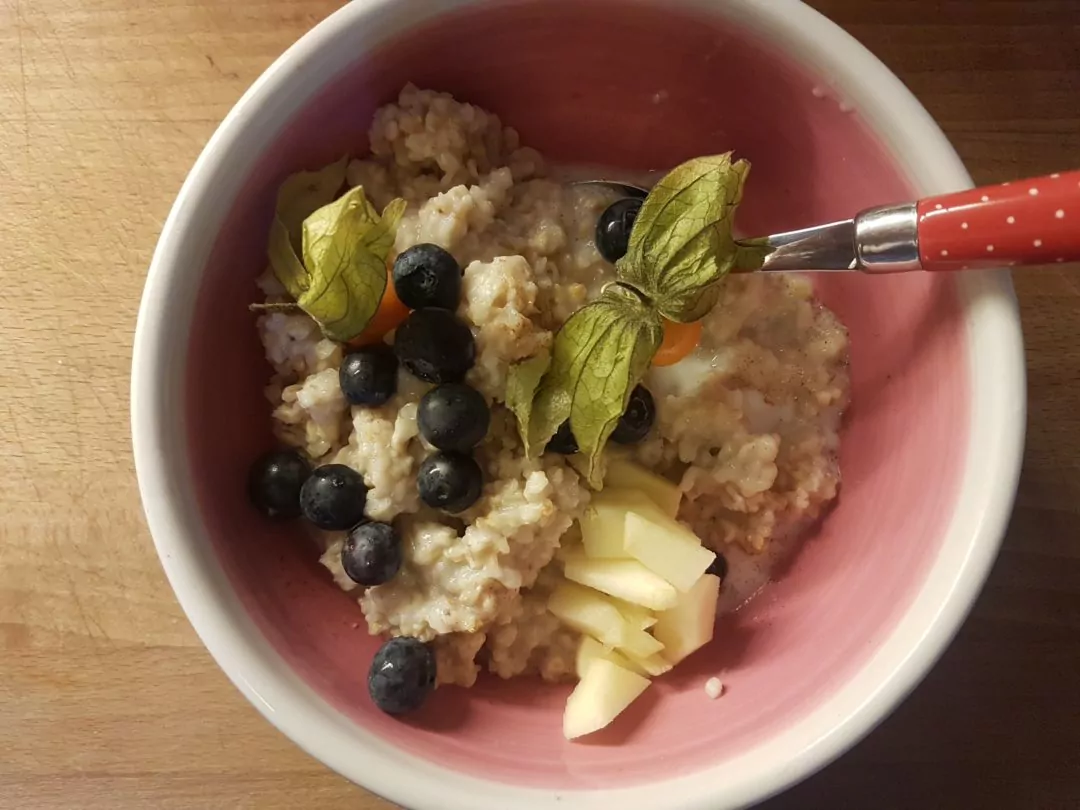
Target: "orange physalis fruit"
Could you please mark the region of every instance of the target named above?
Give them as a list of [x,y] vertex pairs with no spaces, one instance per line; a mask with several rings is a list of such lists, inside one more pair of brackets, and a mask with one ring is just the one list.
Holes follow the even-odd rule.
[[388,267],[387,285],[378,309],[373,317],[361,334],[349,341],[349,347],[361,347],[373,344],[382,340],[387,333],[397,328],[405,319],[411,311],[398,299],[391,274]]
[[667,366],[672,365],[680,361],[690,354],[698,345],[702,331],[702,320],[689,323],[678,323],[664,319],[664,336],[660,347],[653,359],[653,365],[660,366]]

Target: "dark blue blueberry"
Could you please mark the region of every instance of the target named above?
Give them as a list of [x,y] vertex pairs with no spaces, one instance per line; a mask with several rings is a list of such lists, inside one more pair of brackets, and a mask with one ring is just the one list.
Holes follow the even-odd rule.
[[627,251],[631,231],[642,205],[643,200],[636,198],[624,198],[612,203],[600,216],[597,223],[595,236],[597,248],[602,257],[612,263],[622,258]]
[[549,451],[565,455],[571,455],[576,454],[579,450],[578,444],[571,430],[569,420],[562,423],[555,434],[549,441],[545,449]]
[[367,490],[362,477],[358,472],[342,464],[330,464],[316,468],[304,484],[300,493],[300,503],[303,515],[316,526],[324,530],[341,531],[350,529],[363,520]]
[[426,505],[452,513],[462,512],[476,502],[482,492],[483,476],[480,467],[471,456],[452,452],[438,452],[426,458],[419,468],[417,483],[420,497]]
[[351,529],[342,548],[341,560],[345,573],[355,582],[364,586],[376,586],[390,581],[400,569],[402,562],[402,547],[397,533],[390,524],[371,521],[357,525]]
[[475,361],[475,343],[470,328],[447,309],[426,308],[413,311],[395,332],[394,349],[399,362],[412,374],[422,380],[434,383],[457,382],[463,379]]
[[383,712],[393,715],[407,714],[419,708],[434,689],[436,677],[436,661],[432,648],[416,639],[408,637],[398,637],[386,641],[376,653],[368,674],[368,689],[372,700]]
[[655,404],[651,393],[641,385],[637,385],[631,393],[626,410],[620,418],[610,438],[618,444],[633,444],[641,441],[647,435],[655,420]]
[[410,309],[433,307],[455,310],[459,304],[462,282],[462,269],[450,253],[438,245],[425,243],[412,246],[398,255],[393,263],[392,278],[397,297]]
[[310,465],[298,452],[290,450],[269,452],[257,460],[250,470],[248,483],[249,495],[255,506],[268,517],[285,519],[298,517],[301,513],[300,500],[301,488],[311,473]]
[[373,407],[385,404],[396,392],[398,362],[392,350],[385,343],[349,353],[344,358],[339,370],[340,387],[346,399],[352,404]]
[[419,432],[424,439],[438,449],[467,453],[483,440],[487,433],[490,423],[490,410],[483,396],[472,387],[462,383],[445,383],[429,391],[420,401],[417,414]]

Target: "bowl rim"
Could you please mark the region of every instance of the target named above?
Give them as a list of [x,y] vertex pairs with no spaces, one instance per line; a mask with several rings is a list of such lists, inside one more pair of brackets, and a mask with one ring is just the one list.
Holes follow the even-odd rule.
[[[869,733],[921,681],[965,620],[998,552],[1015,496],[1024,442],[1026,382],[1018,307],[1007,270],[967,273],[955,280],[963,314],[972,394],[969,441],[961,483],[942,547],[911,604],[875,653],[840,689],[797,723],[731,760],[684,776],[625,789],[543,791],[463,776],[394,748],[340,714],[285,665],[244,610],[212,552],[191,489],[186,456],[175,435],[182,424],[183,378],[195,293],[186,273],[200,255],[185,247],[186,233],[219,216],[231,202],[214,184],[228,153],[242,148],[255,114],[282,115],[283,97],[299,108],[305,93],[337,75],[325,56],[328,43],[351,32],[357,57],[356,31],[364,29],[370,46],[435,17],[489,0],[439,0],[421,7],[392,0],[369,0],[343,6],[298,40],[261,75],[224,119],[195,163],[168,216],[150,266],[139,311],[132,362],[131,423],[136,468],[145,515],[163,568],[186,615],[217,664],[266,718],[304,750],[355,783],[413,810],[502,810],[506,807],[586,810],[616,799],[624,810],[711,810],[744,807],[784,790],[825,766]],[[799,0],[668,0],[688,10],[722,16],[786,48],[796,60],[814,66],[857,109],[920,193],[937,193],[971,186],[971,178],[936,123],[900,80],[847,32]]]

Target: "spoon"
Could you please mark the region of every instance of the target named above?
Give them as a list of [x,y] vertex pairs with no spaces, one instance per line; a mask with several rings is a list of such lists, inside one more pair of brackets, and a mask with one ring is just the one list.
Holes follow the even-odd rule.
[[[1080,260],[1080,170],[936,196],[910,203],[870,208],[850,219],[764,237],[764,244],[773,249],[761,269],[765,271],[845,271],[877,274],[916,271],[948,271],[1071,262]],[[645,198],[649,190],[632,184],[608,180],[591,180],[574,185],[600,185],[629,197]]]

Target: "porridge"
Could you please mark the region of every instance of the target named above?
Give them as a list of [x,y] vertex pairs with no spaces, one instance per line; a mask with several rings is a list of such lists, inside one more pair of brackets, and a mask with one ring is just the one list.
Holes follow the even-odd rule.
[[[597,222],[624,203],[608,188],[566,183],[493,114],[441,94],[409,86],[373,119],[370,156],[343,164],[343,183],[393,226],[365,223],[367,243],[382,244],[394,271],[373,322],[390,317],[383,334],[349,341],[304,310],[304,285],[290,290],[277,264],[263,276],[258,328],[272,372],[267,389],[276,437],[292,451],[268,455],[253,472],[253,496],[266,512],[288,517],[303,513],[321,530],[322,562],[336,583],[356,597],[370,632],[389,638],[372,668],[373,699],[394,714],[413,707],[409,696],[381,700],[374,690],[426,689],[402,684],[401,671],[421,681],[471,686],[483,670],[502,678],[533,674],[551,682],[583,678],[567,707],[606,700],[594,693],[632,695],[669,666],[685,632],[671,622],[698,623],[685,595],[705,591],[703,604],[723,610],[734,609],[768,578],[768,562],[838,495],[838,428],[849,393],[846,331],[800,277],[735,272],[723,280],[713,306],[688,328],[644,314],[632,348],[665,335],[660,352],[619,395],[624,413],[590,458],[572,409],[540,437],[547,450],[525,447],[551,371],[529,390],[532,418],[512,405],[532,360],[559,366],[561,328],[617,278]],[[603,552],[603,540],[639,518],[649,525],[635,553]],[[649,569],[652,544],[670,537],[693,571]],[[623,371],[591,373],[573,392],[606,389]],[[677,362],[659,365],[670,335],[691,334]],[[609,605],[634,635],[606,638]],[[318,240],[303,233],[303,263],[318,260]],[[620,499],[619,492],[650,495],[647,509]],[[632,295],[620,310],[643,306]]]

